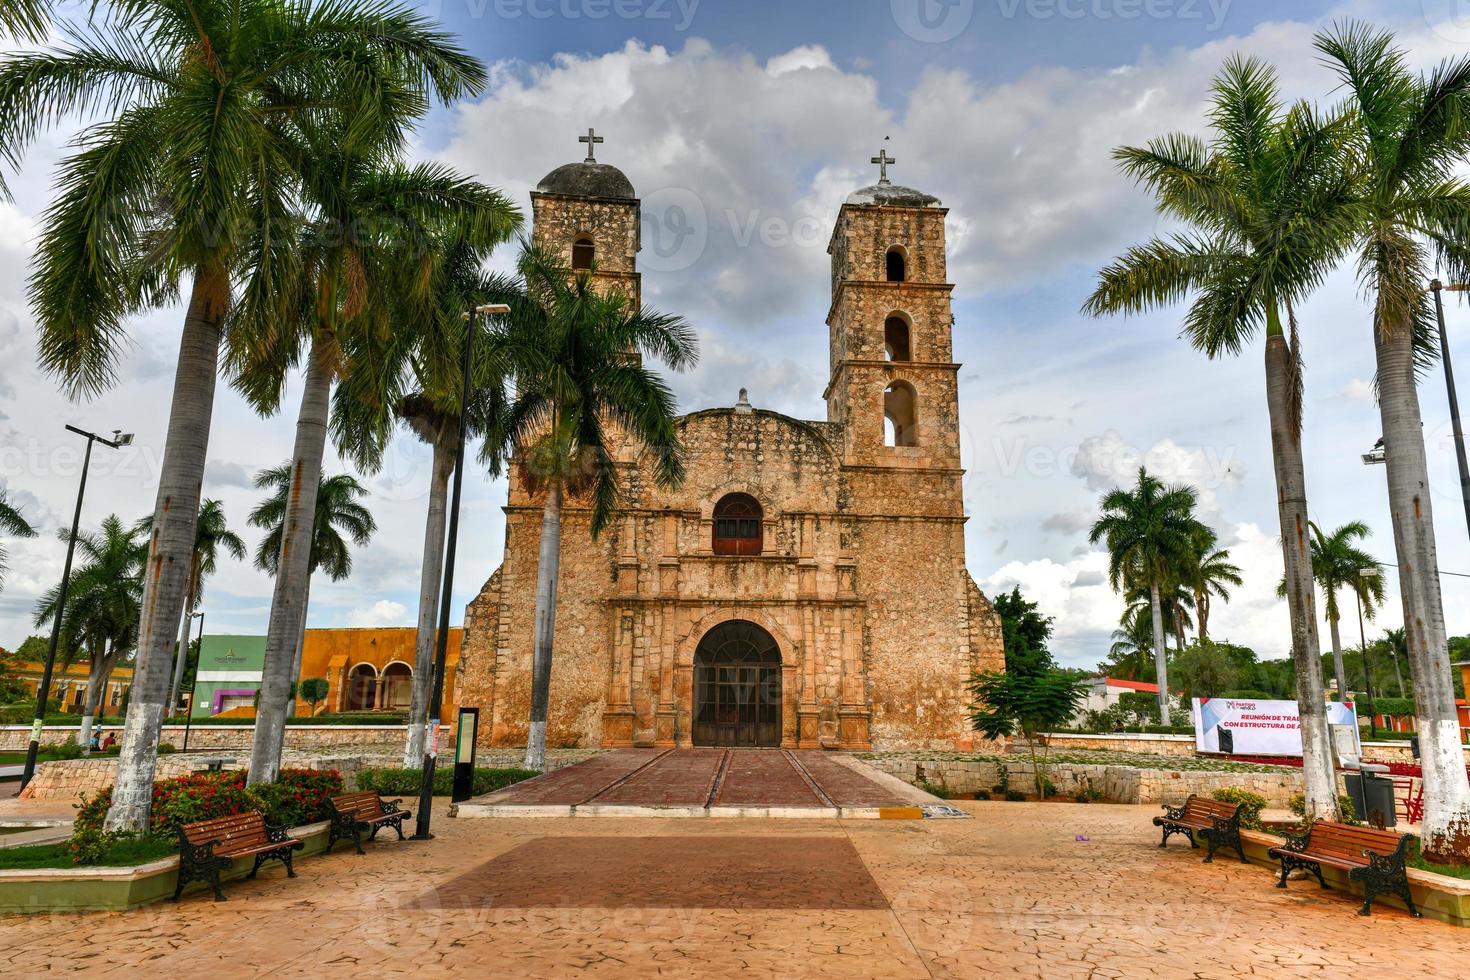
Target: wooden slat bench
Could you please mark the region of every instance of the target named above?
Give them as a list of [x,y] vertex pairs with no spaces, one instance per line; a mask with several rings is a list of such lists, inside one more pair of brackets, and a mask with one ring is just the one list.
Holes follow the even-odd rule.
[[255,863],[248,877],[254,878],[260,867],[267,860],[281,860],[286,866],[288,877],[296,877],[292,863],[292,852],[305,846],[302,841],[288,836],[285,828],[267,824],[260,813],[250,812],[182,825],[178,829],[180,840],[180,862],[178,880],[173,899],[178,900],[185,885],[192,880],[207,880],[212,886],[216,902],[225,900],[220,888],[219,871],[229,867],[236,859],[253,856]]
[[411,817],[410,811],[402,809],[397,805],[403,800],[384,801],[378,792],[365,791],[331,797],[328,801],[329,815],[331,822],[327,852],[329,853],[337,840],[350,838],[354,841],[357,853],[363,854],[362,833],[366,831],[371,841],[384,826],[392,826],[400,840],[404,839],[402,823]]
[[1247,863],[1240,836],[1238,804],[1217,801],[1191,794],[1183,805],[1178,807],[1164,806],[1165,814],[1154,818],[1153,825],[1163,828],[1159,847],[1165,847],[1170,837],[1176,834],[1187,836],[1193,848],[1198,848],[1196,834],[1206,840],[1208,847],[1205,863],[1211,863],[1217,850],[1229,847],[1236,850],[1242,863]]
[[1300,868],[1314,874],[1322,888],[1327,887],[1321,871],[1323,865],[1347,871],[1350,880],[1364,882],[1365,900],[1358,914],[1366,916],[1375,897],[1385,894],[1394,894],[1402,898],[1412,916],[1421,917],[1413,901],[1406,874],[1406,856],[1410,838],[1394,832],[1328,821],[1315,821],[1301,835],[1288,835],[1285,844],[1271,849],[1268,853],[1281,861],[1281,873],[1277,888],[1285,888],[1289,871]]

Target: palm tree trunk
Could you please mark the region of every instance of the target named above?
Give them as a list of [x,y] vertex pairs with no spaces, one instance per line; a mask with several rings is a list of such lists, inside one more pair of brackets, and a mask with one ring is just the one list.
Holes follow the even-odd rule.
[[[304,655],[304,647],[309,611],[312,573],[309,569],[303,592],[301,622],[294,653],[291,677],[292,683],[299,685],[301,678],[301,674]],[[294,709],[294,696],[291,702]]]
[[1398,563],[1404,625],[1421,748],[1425,808],[1422,826],[1423,853],[1432,860],[1463,864],[1470,861],[1470,786],[1463,756],[1449,660],[1422,427],[1414,375],[1411,327],[1407,322],[1395,324],[1391,333],[1376,331],[1375,342],[1380,411],[1386,458],[1390,508]]
[[559,570],[562,493],[560,480],[553,480],[548,488],[543,513],[537,574],[530,723],[524,767],[538,771],[545,771],[546,736]]
[[1209,596],[1207,592],[1195,592],[1197,623],[1197,639],[1202,643],[1208,643]]
[[195,568],[192,574],[174,667],[166,711],[173,712],[177,707],[183,675],[186,669],[188,648],[192,631],[192,621],[195,608],[195,596],[197,595],[198,557],[197,553],[194,558]]
[[89,650],[89,673],[82,717],[79,728],[79,744],[84,755],[90,755],[90,743],[94,717],[97,703],[97,693],[103,662],[106,656],[105,651]]
[[1302,740],[1307,815],[1315,819],[1336,819],[1338,815],[1336,778],[1327,721],[1309,550],[1307,503],[1300,433],[1300,419],[1292,407],[1296,379],[1291,356],[1275,306],[1269,308],[1265,361],[1266,386],[1292,642],[1292,659],[1295,670]]
[[1158,585],[1155,583],[1150,585],[1150,601],[1157,682],[1159,688],[1158,697],[1161,724],[1167,726],[1171,724],[1170,701],[1167,679],[1167,651],[1165,645],[1165,633],[1163,624],[1161,592]]
[[433,678],[436,631],[444,557],[449,482],[454,466],[454,453],[448,438],[437,438],[433,445],[433,458],[421,569],[420,597],[417,621],[415,661],[404,757],[404,768],[417,768],[422,765],[425,752],[425,736]]
[[1346,700],[1348,688],[1347,683],[1347,676],[1341,646],[1339,617],[1329,615],[1328,620],[1334,663],[1334,667],[1339,700]]
[[1391,652],[1390,655],[1394,668],[1397,687],[1400,699],[1407,698],[1398,656],[1397,652]]
[[332,343],[323,333],[314,339],[306,375],[293,452],[291,484],[282,530],[282,539],[267,635],[263,672],[248,777],[249,786],[274,782],[279,771],[286,719],[289,709],[291,677],[303,621],[309,574],[314,517],[326,440],[332,372],[329,359]]
[[157,750],[179,623],[194,545],[217,375],[221,323],[229,295],[229,282],[222,269],[197,269],[183,328],[163,458],[161,464],[140,615],[138,648],[112,801],[105,823],[106,830],[142,832],[148,828]]

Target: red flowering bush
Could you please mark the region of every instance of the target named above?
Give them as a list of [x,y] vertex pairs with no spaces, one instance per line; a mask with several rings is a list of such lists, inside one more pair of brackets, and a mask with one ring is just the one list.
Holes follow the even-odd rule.
[[[277,782],[247,789],[243,771],[197,774],[154,782],[149,830],[154,834],[173,834],[178,827],[184,824],[251,811],[261,812],[268,823],[291,826],[325,819],[327,797],[341,793],[343,784],[341,774],[334,770],[285,769],[281,771]],[[77,805],[74,833],[99,832],[112,800],[112,787],[107,787]]]

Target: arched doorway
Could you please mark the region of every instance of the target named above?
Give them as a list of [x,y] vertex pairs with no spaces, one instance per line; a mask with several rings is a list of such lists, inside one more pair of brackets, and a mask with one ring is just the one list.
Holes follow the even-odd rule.
[[396,710],[410,708],[412,693],[412,668],[404,663],[395,661],[384,668],[380,676],[381,700],[381,708]]
[[372,710],[375,706],[377,683],[376,670],[370,663],[358,663],[348,673],[344,711],[357,711]]
[[692,734],[695,746],[780,746],[782,734],[781,654],[772,635],[754,623],[732,619],[713,628],[701,639],[694,656],[694,696]]

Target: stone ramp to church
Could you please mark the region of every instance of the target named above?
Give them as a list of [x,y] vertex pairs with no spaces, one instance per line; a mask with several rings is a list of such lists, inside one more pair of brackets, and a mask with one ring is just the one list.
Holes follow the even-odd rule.
[[454,814],[463,817],[545,816],[800,817],[912,819],[928,816],[963,816],[963,812],[855,759],[814,750],[695,748],[615,750],[455,806]]

